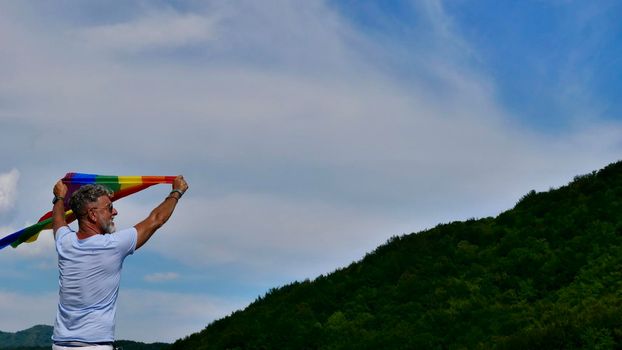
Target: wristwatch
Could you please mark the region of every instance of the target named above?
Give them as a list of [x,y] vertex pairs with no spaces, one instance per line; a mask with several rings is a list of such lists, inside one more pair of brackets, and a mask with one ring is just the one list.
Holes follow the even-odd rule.
[[64,200],[64,197],[60,196],[55,196],[52,201],[52,204],[54,204],[58,201],[60,200]]

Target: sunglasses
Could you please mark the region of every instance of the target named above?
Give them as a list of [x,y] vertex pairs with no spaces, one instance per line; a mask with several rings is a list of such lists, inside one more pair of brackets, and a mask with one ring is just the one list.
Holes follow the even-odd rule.
[[113,212],[114,208],[112,203],[110,203],[110,204],[106,206],[101,208],[96,207],[94,208],[90,208],[93,209],[106,209],[111,213]]

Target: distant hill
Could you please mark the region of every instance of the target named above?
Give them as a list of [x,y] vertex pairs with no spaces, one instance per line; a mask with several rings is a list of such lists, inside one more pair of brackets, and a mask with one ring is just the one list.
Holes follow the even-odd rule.
[[[48,325],[37,325],[28,329],[14,333],[4,332],[0,331],[0,350],[50,350],[52,343],[51,338],[53,331],[53,327]],[[158,343],[146,344],[132,341],[118,340],[115,345],[122,346],[124,350],[161,350],[169,348],[169,344],[163,343]]]
[[622,348],[622,163],[614,163],[597,172],[577,177],[567,186],[541,193],[529,192],[513,208],[495,217],[448,223],[420,233],[394,237],[361,260],[331,274],[273,289],[243,310],[212,323],[203,330],[175,342],[170,349],[543,349],[607,349]]
[[37,325],[27,329],[14,333],[4,332],[0,331],[0,349],[20,346],[25,347],[31,347],[51,345],[50,337],[52,336],[53,327],[45,325]]

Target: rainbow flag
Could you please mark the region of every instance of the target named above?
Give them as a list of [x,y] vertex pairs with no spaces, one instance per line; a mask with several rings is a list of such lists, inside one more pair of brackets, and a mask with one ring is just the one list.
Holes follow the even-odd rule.
[[[61,179],[69,188],[64,200],[65,204],[65,209],[69,207],[68,202],[73,192],[83,185],[90,184],[101,184],[113,191],[112,202],[135,193],[157,184],[172,184],[176,176],[114,176],[98,175],[79,173],[68,173]],[[22,243],[27,242],[33,242],[37,239],[40,232],[52,228],[52,212],[50,211],[41,217],[37,223],[9,235],[0,240],[0,249],[10,245],[15,248]],[[65,212],[65,217],[68,223],[75,220],[75,216],[71,209]]]

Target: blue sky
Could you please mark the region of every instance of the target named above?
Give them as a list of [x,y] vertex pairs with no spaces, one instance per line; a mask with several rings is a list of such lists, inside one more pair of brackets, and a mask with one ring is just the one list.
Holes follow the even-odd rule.
[[[5,235],[32,223],[51,207],[51,187],[68,171],[116,175],[185,175],[191,187],[169,222],[125,264],[118,311],[117,338],[145,341],[171,341],[202,329],[208,323],[247,305],[273,287],[327,273],[359,259],[392,236],[419,231],[439,223],[494,215],[513,206],[528,190],[547,190],[619,159],[622,148],[620,89],[621,3],[614,1],[292,1],[110,1],[0,2],[0,147],[0,234]],[[56,259],[50,232],[44,232],[36,243],[0,252],[0,330],[11,331],[53,322],[57,295]],[[167,195],[169,188],[156,186],[118,202],[117,227],[133,226]]]

